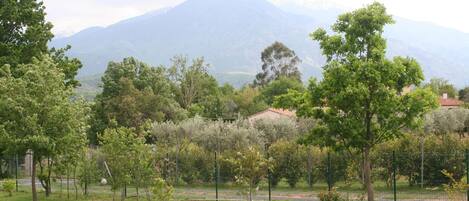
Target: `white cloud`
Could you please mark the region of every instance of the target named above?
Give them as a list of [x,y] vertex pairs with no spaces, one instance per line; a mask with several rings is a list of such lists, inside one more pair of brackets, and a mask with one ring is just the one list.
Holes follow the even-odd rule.
[[153,10],[176,5],[184,0],[78,0],[43,0],[46,7],[47,19],[54,24],[53,32],[58,36],[67,36],[91,26],[106,26],[128,18],[140,15]]
[[[165,7],[174,6],[185,0],[77,0],[43,0],[46,6],[46,10],[48,14],[47,19],[55,25],[53,32],[57,35],[62,36],[70,35],[88,27],[95,26],[106,26],[128,18],[140,15],[150,11]],[[377,0],[384,3],[391,14],[410,19],[420,21],[426,21],[467,32],[469,33],[469,23],[466,22],[469,17],[469,12],[466,11],[469,6],[469,0]],[[354,9],[373,2],[375,0],[269,0],[276,3],[296,3],[304,6],[325,8],[332,7],[339,7],[346,10]]]

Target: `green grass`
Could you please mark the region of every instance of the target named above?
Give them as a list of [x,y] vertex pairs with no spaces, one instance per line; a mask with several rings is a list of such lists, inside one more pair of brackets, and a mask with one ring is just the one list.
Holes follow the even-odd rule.
[[[314,200],[319,192],[326,191],[328,186],[324,183],[315,184],[312,191],[305,182],[300,182],[295,188],[291,188],[284,182],[280,182],[278,187],[273,190],[272,195],[274,200],[290,201],[309,200]],[[405,181],[399,181],[398,186],[398,200],[405,200],[448,200],[446,194],[442,188],[428,188],[422,189],[418,187],[409,187]],[[203,185],[181,185],[175,187],[175,195],[177,200],[214,200],[215,196],[215,192],[214,185],[205,184]],[[112,201],[113,193],[108,186],[103,186],[95,185],[90,187],[90,196],[86,197],[82,195],[82,189],[78,188],[78,201]],[[243,188],[232,184],[221,184],[219,190],[220,199],[233,199],[242,200],[246,197],[241,193]],[[15,192],[12,197],[8,197],[6,192],[0,191],[0,201],[31,201],[30,186],[20,186],[20,192]],[[343,196],[353,198],[359,197],[363,195],[363,191],[359,183],[354,183],[351,185],[346,185],[342,183],[336,183],[337,189]],[[53,193],[49,198],[45,198],[44,191],[39,191],[39,200],[44,201],[61,201],[68,200],[65,185],[62,186],[62,191],[60,191],[60,185],[54,184],[53,189]],[[393,196],[392,191],[384,182],[376,182],[375,185],[376,196],[377,200],[392,200]],[[267,200],[268,192],[265,183],[262,183],[256,195],[256,200]],[[128,197],[126,200],[132,201],[136,200],[136,192],[134,188],[128,188]],[[72,184],[70,188],[70,200],[75,200],[75,191]],[[145,200],[145,194],[142,189],[140,192],[140,200]],[[120,200],[120,191],[116,195],[116,200]]]

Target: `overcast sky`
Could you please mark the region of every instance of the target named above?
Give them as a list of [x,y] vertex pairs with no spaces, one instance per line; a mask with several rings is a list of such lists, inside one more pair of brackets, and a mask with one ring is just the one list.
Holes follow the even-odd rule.
[[[150,11],[166,7],[175,6],[185,0],[43,0],[47,8],[48,18],[55,26],[53,32],[58,36],[65,36],[70,35],[88,27],[95,26],[106,26],[128,18],[140,15]],[[469,12],[467,11],[469,7],[469,0],[378,0],[385,4],[391,14],[402,17],[414,20],[431,22],[435,24],[460,30],[469,33]],[[357,8],[372,2],[374,0],[269,0],[277,4],[288,3],[294,3],[307,6],[338,7],[347,10]]]

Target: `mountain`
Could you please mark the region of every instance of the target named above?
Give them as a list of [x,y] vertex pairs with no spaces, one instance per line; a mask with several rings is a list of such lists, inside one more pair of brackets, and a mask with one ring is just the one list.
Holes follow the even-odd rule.
[[[320,77],[321,67],[324,61],[317,43],[309,39],[309,33],[319,27],[328,27],[341,11],[337,9],[305,8],[276,6],[265,0],[188,0],[176,7],[159,10],[137,17],[122,21],[111,26],[89,28],[69,37],[56,39],[51,42],[51,46],[62,47],[68,44],[72,45],[71,55],[83,60],[84,68],[79,72],[82,77],[103,73],[109,61],[120,60],[125,57],[132,56],[154,65],[169,64],[170,58],[179,54],[195,57],[203,56],[212,66],[211,71],[222,82],[234,83],[239,86],[248,81],[260,70],[260,54],[264,48],[276,41],[283,42],[297,53],[303,61],[301,68],[305,80],[312,76]],[[388,27],[385,33],[388,39],[389,56],[399,55],[415,57],[422,64],[426,77],[443,77],[460,86],[469,84],[469,34],[425,23],[396,18],[397,23]]]

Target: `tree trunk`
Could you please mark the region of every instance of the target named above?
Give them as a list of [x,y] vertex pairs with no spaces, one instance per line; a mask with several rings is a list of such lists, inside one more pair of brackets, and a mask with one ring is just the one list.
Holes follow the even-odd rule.
[[137,184],[136,191],[137,201],[139,201],[139,188]]
[[374,193],[372,184],[371,173],[371,164],[370,153],[370,149],[368,146],[364,151],[364,181],[367,192],[368,197],[368,201],[374,201]]
[[252,186],[253,186],[250,182],[249,187],[249,201],[252,201]]
[[74,180],[75,196],[75,200],[78,200],[78,189],[76,175],[76,165],[74,168],[73,178]]
[[32,193],[32,201],[38,201],[37,195],[36,184],[36,160],[34,154],[34,152],[31,153],[32,161],[32,170],[31,177]]

